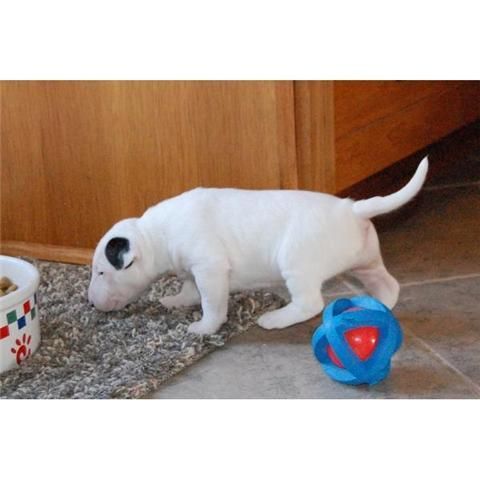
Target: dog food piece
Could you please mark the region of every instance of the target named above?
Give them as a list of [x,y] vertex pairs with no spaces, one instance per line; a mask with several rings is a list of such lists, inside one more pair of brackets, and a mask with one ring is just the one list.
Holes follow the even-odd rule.
[[4,296],[18,289],[18,286],[13,283],[8,277],[1,277],[0,280],[0,296]]
[[6,290],[6,294],[10,293],[18,289],[17,285],[13,284]]

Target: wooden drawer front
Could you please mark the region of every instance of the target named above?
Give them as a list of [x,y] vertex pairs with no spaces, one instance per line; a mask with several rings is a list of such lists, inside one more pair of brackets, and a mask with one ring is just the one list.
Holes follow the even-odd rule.
[[474,120],[480,116],[480,82],[461,82],[449,86],[447,90],[437,95],[431,95],[410,106],[370,124],[364,128],[358,129],[337,139],[335,146],[336,150],[336,190],[340,191],[396,162],[436,141],[456,129]]
[[431,95],[435,95],[455,86],[462,82],[434,81],[337,81],[334,88],[335,114],[335,135],[337,139],[357,129],[368,125],[417,102]]

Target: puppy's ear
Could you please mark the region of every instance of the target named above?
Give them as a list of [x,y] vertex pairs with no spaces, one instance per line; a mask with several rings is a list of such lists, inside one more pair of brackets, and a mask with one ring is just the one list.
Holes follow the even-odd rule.
[[121,237],[115,237],[110,239],[105,248],[105,253],[106,257],[111,264],[118,270],[124,268],[128,268],[133,263],[134,257],[130,244],[130,242],[127,238]]

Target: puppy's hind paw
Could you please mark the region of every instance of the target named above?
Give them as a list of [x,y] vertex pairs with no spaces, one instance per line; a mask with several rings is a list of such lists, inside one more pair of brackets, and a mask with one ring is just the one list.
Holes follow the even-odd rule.
[[271,311],[273,312],[268,312],[260,316],[258,320],[257,319],[257,324],[261,327],[265,329],[272,329],[283,328],[286,326],[281,315],[279,315],[277,311]]

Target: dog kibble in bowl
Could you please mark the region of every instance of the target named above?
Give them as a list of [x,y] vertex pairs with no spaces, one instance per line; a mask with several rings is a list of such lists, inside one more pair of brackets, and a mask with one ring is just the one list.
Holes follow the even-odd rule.
[[1,277],[0,280],[0,297],[4,296],[18,289],[18,286],[11,281],[8,277]]

